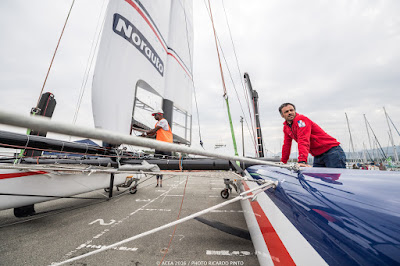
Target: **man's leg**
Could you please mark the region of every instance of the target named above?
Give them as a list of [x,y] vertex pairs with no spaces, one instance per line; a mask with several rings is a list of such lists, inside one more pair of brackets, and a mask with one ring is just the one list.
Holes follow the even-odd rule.
[[159,185],[159,176],[161,176],[157,174],[156,177],[157,183],[156,187],[160,186]]
[[343,150],[340,146],[338,146],[331,148],[325,155],[325,161],[326,167],[333,168],[346,168],[346,158],[345,154]]
[[159,175],[160,179],[160,187],[162,187],[162,181],[163,175]]

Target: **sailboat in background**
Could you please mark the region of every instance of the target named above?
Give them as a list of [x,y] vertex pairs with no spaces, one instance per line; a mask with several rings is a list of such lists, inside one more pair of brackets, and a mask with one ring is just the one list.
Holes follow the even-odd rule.
[[[394,124],[387,113],[385,107],[383,107],[389,131],[389,140],[393,148],[394,156],[394,162],[393,166],[395,167],[398,166],[399,162],[399,159],[396,146],[394,140],[393,141],[393,136],[390,124],[389,123],[389,119],[392,123],[398,134],[397,128],[394,125]],[[392,163],[391,157],[390,159],[390,163]]]

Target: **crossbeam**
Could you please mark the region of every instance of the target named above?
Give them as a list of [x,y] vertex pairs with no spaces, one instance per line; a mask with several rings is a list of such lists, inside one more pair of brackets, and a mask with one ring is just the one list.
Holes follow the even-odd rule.
[[176,144],[164,142],[146,138],[113,132],[106,130],[74,125],[52,120],[45,117],[22,115],[0,110],[0,124],[4,124],[8,125],[36,130],[40,130],[67,135],[93,139],[102,140],[108,143],[117,145],[124,144],[151,148],[164,151],[171,151],[204,156],[213,158],[217,158],[254,164],[274,166],[296,171],[298,170],[297,166],[281,165],[276,163],[238,156],[234,156],[212,152],[206,150],[194,148]]

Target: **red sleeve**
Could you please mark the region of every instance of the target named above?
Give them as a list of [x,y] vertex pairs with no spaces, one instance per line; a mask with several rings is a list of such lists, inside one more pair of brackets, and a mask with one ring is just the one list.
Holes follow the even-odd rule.
[[298,123],[296,126],[298,127],[297,135],[298,139],[298,147],[299,153],[298,162],[303,161],[307,162],[308,156],[310,149],[310,139],[311,135],[312,121],[305,117],[303,117]]
[[282,155],[281,162],[282,162],[286,164],[289,158],[291,149],[292,141],[292,139],[285,131],[284,129],[284,143],[282,149]]

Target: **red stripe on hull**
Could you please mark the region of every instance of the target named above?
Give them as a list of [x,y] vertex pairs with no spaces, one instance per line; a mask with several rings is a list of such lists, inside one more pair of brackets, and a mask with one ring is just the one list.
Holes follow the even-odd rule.
[[32,172],[24,172],[14,173],[0,174],[0,179],[16,178],[17,177],[27,176],[34,175],[47,174],[47,172],[43,171],[36,171]]
[[[272,259],[275,265],[295,265],[293,260],[286,248],[279,237],[274,228],[265,214],[260,205],[257,201],[252,201],[249,199],[252,208],[256,218],[258,224]],[[242,182],[246,190],[250,190],[249,189],[248,185],[244,182]]]

